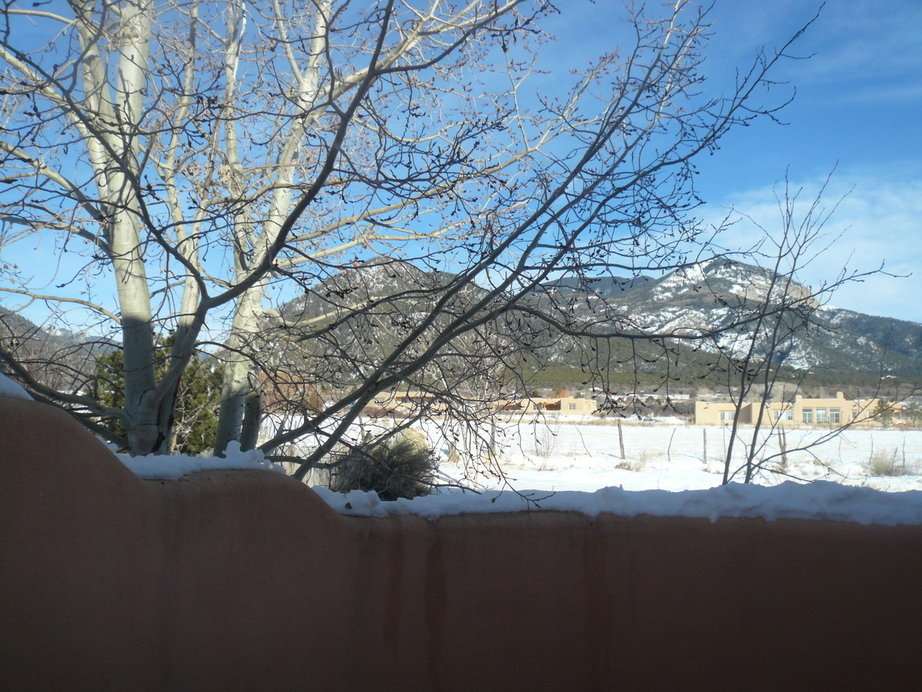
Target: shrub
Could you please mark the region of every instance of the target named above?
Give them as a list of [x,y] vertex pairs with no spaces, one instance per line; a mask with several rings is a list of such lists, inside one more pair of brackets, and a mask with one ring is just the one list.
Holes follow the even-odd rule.
[[[194,358],[183,372],[177,391],[175,413],[169,452],[175,454],[195,454],[212,450],[217,426],[223,376],[223,368],[210,358],[202,359]],[[93,395],[102,405],[114,408],[123,408],[125,404],[123,353],[121,349],[116,349],[98,358],[93,383]],[[174,336],[156,339],[155,360],[158,378],[167,370]],[[102,419],[101,425],[121,437],[125,434],[119,419]]]
[[876,452],[871,455],[868,464],[871,476],[893,476],[914,475],[916,472],[915,466],[911,464],[906,464],[905,459],[898,460],[897,450],[894,449],[892,453],[888,454],[884,452]]
[[384,442],[356,447],[345,454],[331,475],[330,488],[338,493],[357,489],[376,492],[382,500],[392,501],[401,497],[410,499],[429,493],[434,483],[438,463],[432,451],[421,440],[406,435]]
[[535,456],[546,459],[553,455],[557,447],[559,427],[559,423],[552,428],[547,422],[537,423],[534,424],[534,442]]
[[651,452],[644,450],[633,460],[626,459],[614,465],[616,469],[637,472],[642,471],[647,465],[651,459]]

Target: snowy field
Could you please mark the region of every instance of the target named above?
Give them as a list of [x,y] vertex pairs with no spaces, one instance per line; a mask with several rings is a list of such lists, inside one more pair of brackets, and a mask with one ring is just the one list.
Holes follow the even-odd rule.
[[[548,419],[544,422],[503,426],[499,454],[509,483],[515,488],[592,491],[607,487],[620,487],[626,490],[662,489],[674,491],[711,488],[721,484],[729,433],[729,427],[687,425],[676,419],[654,423],[624,422],[620,430],[614,422],[563,420]],[[852,428],[841,433],[824,444],[810,447],[829,431],[814,429],[788,429],[785,434],[785,455],[781,455],[779,434],[760,434],[757,460],[773,456],[754,479],[759,485],[775,485],[792,480],[803,482],[822,480],[889,491],[922,490],[922,430]],[[751,442],[752,428],[741,428],[735,448],[731,473],[744,463],[746,446]],[[487,488],[501,488],[504,480],[479,474],[475,480]],[[440,470],[451,479],[463,477],[463,470],[443,463]],[[743,481],[741,472],[730,480]],[[624,457],[620,453],[623,438]]]
[[[549,418],[542,422],[499,422],[493,434],[496,455],[504,475],[477,473],[443,462],[439,472],[446,485],[468,485],[473,491],[449,486],[430,496],[384,503],[374,493],[355,491],[341,495],[320,487],[315,489],[335,509],[344,513],[377,516],[395,513],[435,517],[449,514],[544,509],[576,511],[591,515],[608,512],[624,516],[642,515],[704,517],[714,520],[720,517],[805,518],[850,521],[866,524],[922,524],[922,431],[893,429],[850,429],[821,446],[810,446],[825,433],[817,429],[788,430],[785,436],[786,455],[780,455],[780,438],[774,434],[763,435],[757,460],[775,455],[756,476],[754,486],[735,482],[720,488],[729,432],[726,428],[687,425],[676,419],[653,423],[625,422],[620,427],[612,421]],[[176,478],[186,473],[219,468],[272,468],[258,451],[242,452],[236,447],[228,449],[227,458],[164,456],[118,457],[141,478]],[[27,392],[0,374],[0,395],[29,398]],[[424,430],[437,453],[446,458],[450,447],[434,429]],[[737,444],[733,469],[743,463],[745,444]],[[745,427],[740,435],[748,441],[753,431]]]
[[[526,423],[505,423],[496,430],[497,453],[505,477],[483,473],[465,476],[463,468],[443,462],[439,467],[444,482],[474,484],[478,494],[449,488],[435,496],[384,503],[373,494],[354,491],[345,496],[318,489],[327,502],[343,513],[379,516],[394,513],[418,514],[430,517],[467,512],[514,511],[531,508],[578,511],[592,516],[605,511],[629,517],[640,514],[717,518],[721,517],[810,518],[884,524],[922,524],[922,431],[891,429],[852,429],[835,436],[824,445],[813,445],[829,432],[816,429],[789,429],[784,436],[785,453],[782,457],[778,433],[761,435],[757,460],[775,455],[755,477],[755,485],[736,483],[721,487],[729,428],[693,426],[676,419],[653,423],[623,422],[620,429],[614,421],[561,419]],[[436,451],[446,456],[448,444],[431,430],[427,434]],[[743,464],[745,444],[736,443],[733,470]],[[739,437],[751,443],[752,428],[743,428]]]

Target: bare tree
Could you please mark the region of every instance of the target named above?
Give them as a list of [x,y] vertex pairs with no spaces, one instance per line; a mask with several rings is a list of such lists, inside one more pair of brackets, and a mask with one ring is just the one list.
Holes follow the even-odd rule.
[[[786,178],[776,197],[780,220],[778,228],[767,228],[751,217],[746,219],[762,239],[748,254],[767,268],[752,268],[742,289],[733,294],[711,288],[712,298],[728,309],[726,321],[735,325],[714,336],[710,347],[719,355],[714,367],[726,374],[726,390],[734,406],[724,463],[723,484],[740,477],[746,483],[752,482],[758,472],[770,468],[770,462],[798,451],[809,451],[832,440],[853,425],[852,419],[838,422],[827,432],[807,445],[788,448],[781,418],[784,412],[783,401],[790,401],[801,388],[810,336],[830,328],[821,312],[838,288],[883,272],[883,267],[862,271],[843,268],[836,277],[812,288],[798,282],[798,275],[842,236],[827,233],[826,226],[840,203],[825,204],[823,197],[832,178],[829,174],[812,200],[803,201],[803,188],[794,189]],[[774,433],[781,441],[779,453],[768,453],[768,443]],[[737,444],[743,447],[743,463],[735,468],[734,454]],[[751,428],[742,428],[744,413],[748,409],[752,412]],[[770,402],[780,399],[780,406],[772,408]]]
[[[319,441],[304,458],[304,470],[326,457],[375,397],[398,386],[438,393],[439,414],[455,420],[484,409],[483,380],[509,377],[541,340],[567,336],[597,339],[704,338],[707,331],[677,328],[659,335],[610,310],[588,316],[565,302],[541,300],[543,285],[560,275],[595,277],[680,266],[708,240],[688,215],[696,205],[692,162],[732,128],[784,106],[760,101],[769,73],[801,31],[776,51],[759,52],[728,95],[710,94],[700,72],[707,17],[689,2],[679,0],[659,18],[636,9],[629,17],[633,41],[602,56],[551,96],[537,96],[529,85],[540,78],[541,18],[556,9],[546,2],[526,0],[412,3],[287,2],[279,0],[171,3],[70,0],[66,14],[9,3],[0,26],[0,51],[5,83],[1,166],[10,192],[0,199],[5,244],[39,236],[72,255],[61,285],[84,291],[75,304],[96,318],[95,333],[117,327],[125,357],[126,405],[118,414],[133,453],[165,449],[170,437],[179,378],[198,349],[217,348],[226,366],[216,450],[233,439],[256,437],[260,378],[296,365],[325,402],[261,444],[267,452],[308,435]],[[38,397],[92,417],[110,413],[80,391],[60,391],[30,376],[7,349],[0,356]],[[53,295],[36,291],[28,276],[6,267],[4,292],[53,305],[73,300],[66,290]],[[161,376],[153,368],[153,343],[161,331],[174,334],[170,365]],[[398,285],[378,285],[371,279],[380,271],[414,275]],[[305,299],[300,315],[283,306],[300,293]],[[39,51],[26,28],[49,38]],[[115,300],[107,301],[103,280],[115,287]],[[416,413],[435,410],[424,396]]]

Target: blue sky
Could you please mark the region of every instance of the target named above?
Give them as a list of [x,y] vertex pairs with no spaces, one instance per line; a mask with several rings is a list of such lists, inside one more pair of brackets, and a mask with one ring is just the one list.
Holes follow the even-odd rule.
[[[826,198],[831,204],[847,193],[826,229],[842,238],[800,276],[812,286],[836,275],[845,263],[857,270],[873,269],[883,261],[889,271],[909,278],[876,277],[841,290],[832,300],[833,305],[863,312],[922,322],[922,100],[922,0],[830,0],[793,52],[810,59],[790,61],[780,66],[774,77],[787,83],[778,96],[795,87],[796,99],[781,115],[787,126],[764,121],[728,134],[718,154],[700,159],[697,187],[708,205],[700,212],[705,219],[722,218],[731,207],[771,228],[778,218],[773,189],[786,175],[809,196],[835,166],[836,171]],[[812,0],[718,0],[710,15],[713,28],[704,73],[718,84],[731,85],[735,67],[747,67],[759,46],[777,47],[817,12],[820,3]],[[561,13],[546,26],[561,42],[546,47],[551,64],[558,68],[577,67],[590,57],[614,48],[626,34],[619,0],[560,0]],[[745,236],[745,222],[734,231]]]
[[[818,11],[820,16],[795,47],[794,54],[810,59],[788,61],[774,76],[797,90],[794,102],[781,114],[784,126],[765,121],[730,133],[717,154],[698,161],[701,175],[696,185],[709,206],[702,210],[704,218],[719,219],[731,207],[769,227],[779,219],[773,189],[786,176],[810,198],[833,167],[835,171],[826,199],[831,205],[842,198],[837,211],[825,228],[833,236],[843,236],[800,276],[812,286],[836,275],[844,264],[858,270],[872,269],[885,261],[886,270],[909,278],[875,277],[840,290],[830,302],[833,306],[922,323],[922,29],[922,3],[918,0],[831,0],[820,10],[820,3],[807,0],[717,0],[710,17],[713,33],[704,70],[708,77],[728,83],[736,66],[747,66],[758,46],[777,47]],[[602,2],[571,15],[569,1],[551,29],[558,37],[587,51],[603,50],[615,30],[604,18],[612,6]]]
[[[798,46],[797,53],[813,57],[784,65],[780,75],[798,90],[795,100],[782,115],[787,124],[783,127],[765,123],[730,134],[719,155],[702,166],[701,191],[714,206],[733,206],[766,223],[777,218],[772,189],[788,169],[790,179],[810,193],[835,165],[836,169],[827,199],[831,203],[846,195],[826,228],[832,235],[843,235],[803,277],[811,284],[834,275],[845,264],[863,271],[884,262],[887,270],[908,278],[875,277],[842,289],[831,301],[837,307],[922,322],[922,158],[922,3],[917,0],[830,0]],[[715,44],[730,59],[740,59],[758,43],[777,45],[791,26],[803,21],[815,10],[810,2],[781,0],[756,4],[737,0],[721,4],[715,11]]]

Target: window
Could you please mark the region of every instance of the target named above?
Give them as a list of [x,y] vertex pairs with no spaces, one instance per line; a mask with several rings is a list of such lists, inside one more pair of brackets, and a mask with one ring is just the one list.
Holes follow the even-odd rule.
[[832,424],[840,424],[841,416],[840,409],[836,408],[830,408],[829,411],[829,422]]
[[813,424],[813,409],[803,409],[802,415],[802,419],[803,423],[808,424]]
[[577,407],[578,406],[574,403],[570,403],[569,405],[568,403],[568,410],[575,411]]
[[789,409],[783,410],[774,410],[774,417],[775,421],[793,421],[793,411]]
[[825,424],[828,419],[828,413],[827,409],[823,408],[816,408],[816,422],[819,424]]
[[734,411],[720,411],[720,422],[732,422],[734,415]]

